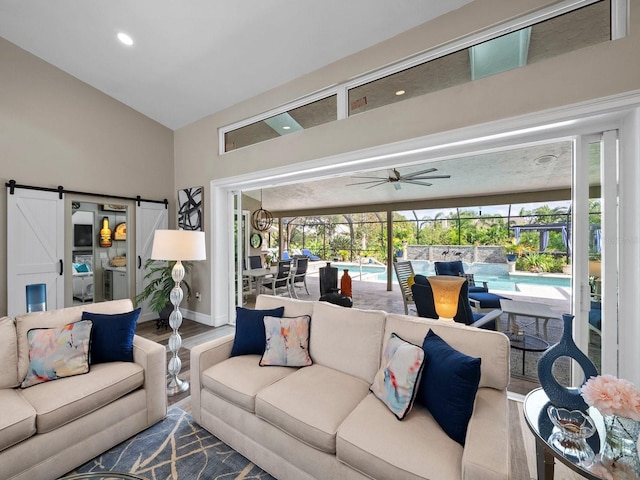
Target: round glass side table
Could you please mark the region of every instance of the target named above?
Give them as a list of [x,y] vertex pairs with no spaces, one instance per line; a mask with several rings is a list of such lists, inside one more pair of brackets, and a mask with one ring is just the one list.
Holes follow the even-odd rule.
[[62,477],[57,480],[146,480],[141,477],[126,473],[106,472],[92,472],[88,473],[80,473]]
[[[602,479],[577,463],[577,459],[566,456],[552,445],[549,440],[553,439],[554,425],[546,410],[551,404],[543,389],[539,388],[532,391],[524,398],[524,414],[527,425],[535,437],[537,473],[537,480],[552,480],[554,476],[554,463],[556,458],[573,471],[579,473],[582,477],[593,480],[602,480]],[[586,440],[594,453],[600,453],[605,433],[605,427],[602,415],[595,408],[589,408],[587,412],[595,426],[596,432]]]

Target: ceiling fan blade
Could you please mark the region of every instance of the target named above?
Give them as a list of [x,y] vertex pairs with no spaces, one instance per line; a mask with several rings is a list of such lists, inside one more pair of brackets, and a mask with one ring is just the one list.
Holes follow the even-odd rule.
[[417,176],[432,172],[437,171],[437,168],[431,168],[424,170],[407,174],[404,175],[404,178],[414,178]]
[[358,182],[346,184],[346,186],[350,186],[367,184],[372,183],[385,183],[389,180],[385,179],[382,179],[378,178],[374,180],[362,181],[364,182]]
[[434,184],[430,183],[421,181],[410,179],[404,179],[403,182],[417,185],[426,186],[431,186]]
[[443,179],[452,177],[449,175],[426,175],[428,176],[416,177],[405,177],[405,179],[414,180],[418,180],[437,179]]
[[379,182],[375,184],[365,188],[366,189],[370,189],[374,187],[382,185],[389,182],[386,180]]

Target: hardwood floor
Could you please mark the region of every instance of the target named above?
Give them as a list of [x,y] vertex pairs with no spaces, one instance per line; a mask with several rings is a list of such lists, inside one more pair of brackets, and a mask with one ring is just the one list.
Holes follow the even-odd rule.
[[[218,327],[218,329],[184,318],[179,330],[184,345],[186,339],[211,332],[213,339],[217,332],[229,331],[229,327]],[[171,328],[156,328],[156,321],[149,321],[138,324],[136,331],[137,334],[161,344],[167,346],[169,338],[172,332]],[[184,347],[180,349],[178,356],[182,363],[181,373],[179,374],[179,378],[190,381],[190,350]],[[168,396],[168,405],[170,406],[190,396],[190,389],[185,392],[174,396]],[[167,349],[167,364],[170,358],[170,353]]]

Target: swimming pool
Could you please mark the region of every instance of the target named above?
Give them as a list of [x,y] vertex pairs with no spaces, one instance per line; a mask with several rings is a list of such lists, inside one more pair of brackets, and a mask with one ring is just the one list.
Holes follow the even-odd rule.
[[[489,290],[518,291],[517,284],[541,285],[548,286],[571,287],[571,279],[567,276],[541,275],[530,275],[523,272],[509,275],[507,264],[482,263],[464,264],[465,273],[473,273],[478,286],[487,281]],[[386,266],[366,264],[361,265],[338,262],[331,265],[339,268],[339,277],[341,277],[343,268],[348,268],[350,276],[355,280],[382,282],[386,282],[387,278]],[[435,275],[433,262],[421,260],[411,260],[413,267],[416,274],[422,274],[427,276]],[[394,272],[392,280],[396,281]]]

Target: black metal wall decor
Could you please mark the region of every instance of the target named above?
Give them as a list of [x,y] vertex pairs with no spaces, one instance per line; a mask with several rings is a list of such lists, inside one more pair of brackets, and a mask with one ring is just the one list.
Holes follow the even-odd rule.
[[202,201],[203,187],[193,187],[184,189],[178,191],[178,227],[184,230],[199,231],[203,231],[203,222]]

